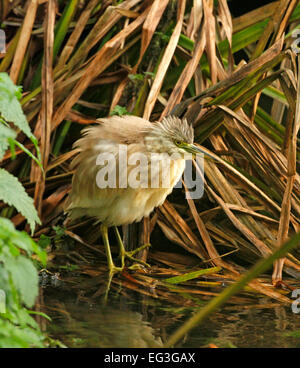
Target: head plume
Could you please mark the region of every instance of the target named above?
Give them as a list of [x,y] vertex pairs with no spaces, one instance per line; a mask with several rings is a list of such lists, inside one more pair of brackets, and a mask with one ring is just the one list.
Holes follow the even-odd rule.
[[169,116],[164,118],[161,122],[154,123],[153,132],[160,136],[162,135],[166,137],[175,141],[182,141],[188,143],[193,143],[194,139],[194,132],[193,127],[189,124],[185,118],[181,119],[175,116]]

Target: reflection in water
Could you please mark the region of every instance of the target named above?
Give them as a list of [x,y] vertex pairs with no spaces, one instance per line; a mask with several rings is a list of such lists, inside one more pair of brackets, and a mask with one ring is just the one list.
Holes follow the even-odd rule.
[[193,331],[189,337],[186,347],[197,347],[213,343],[219,347],[234,347],[247,348],[251,347],[262,348],[283,348],[300,347],[300,339],[294,338],[290,336],[291,332],[300,330],[300,316],[293,314],[290,308],[283,306],[271,308],[266,308],[258,309],[254,304],[254,308],[227,309],[218,312]]
[[49,325],[50,333],[70,347],[87,347],[110,348],[159,348],[163,345],[160,336],[156,337],[153,329],[148,322],[143,321],[143,317],[140,313],[128,310],[122,310],[100,304],[91,308],[86,304],[63,303],[65,308],[64,313],[59,313],[59,308],[55,308],[57,312],[54,315],[50,314],[53,319],[53,323]]
[[[46,288],[43,293],[44,298],[45,312],[52,318],[52,322],[48,324],[48,333],[52,337],[60,340],[69,347],[133,348],[155,348],[162,347],[163,343],[184,321],[188,319],[196,308],[190,307],[179,307],[165,300],[161,301],[146,297],[142,297],[138,293],[126,291],[126,296],[115,293],[110,294],[108,303],[104,305],[99,298],[90,298],[86,296],[86,291],[64,290],[60,288]],[[300,338],[290,336],[291,331],[300,331],[300,315],[292,313],[291,307],[275,305],[269,298],[247,298],[247,304],[236,305],[229,303],[193,330],[186,337],[180,346],[197,348],[207,346],[211,343],[220,347],[300,347]],[[262,303],[261,307],[258,303]]]
[[74,324],[74,320],[69,324],[70,332],[72,332],[72,326],[75,327],[73,332],[77,337],[78,333],[84,340],[89,341],[90,347],[113,348],[155,348],[162,347],[162,343],[160,338],[155,338],[153,334],[153,330],[150,325],[142,320],[142,315],[136,312],[118,310],[106,307],[105,307],[100,310],[81,314],[82,321]]

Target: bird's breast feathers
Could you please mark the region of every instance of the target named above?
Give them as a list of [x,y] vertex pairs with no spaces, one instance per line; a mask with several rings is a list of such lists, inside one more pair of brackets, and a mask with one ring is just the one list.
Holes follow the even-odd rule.
[[[117,159],[115,163],[116,167],[108,169],[106,165],[94,165],[98,168],[94,170],[90,160],[88,165],[83,165],[84,169],[80,169],[82,162],[77,169],[73,177],[72,190],[70,194],[67,210],[71,212],[71,218],[75,218],[85,216],[95,217],[104,223],[110,226],[117,225],[129,224],[136,221],[140,221],[143,217],[148,217],[155,207],[162,205],[168,195],[181,177],[185,167],[185,162],[183,159],[173,160],[168,160],[164,157],[156,157],[151,166],[148,162],[139,162],[135,165],[125,165],[126,174],[124,183],[119,183],[123,173],[119,170],[119,156],[114,152]],[[97,175],[102,179],[97,181]],[[116,177],[112,178],[115,173]],[[89,172],[93,172],[92,176]]]

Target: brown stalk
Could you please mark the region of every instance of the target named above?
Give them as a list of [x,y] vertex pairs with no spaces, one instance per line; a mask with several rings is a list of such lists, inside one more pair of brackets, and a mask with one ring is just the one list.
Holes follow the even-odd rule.
[[[213,243],[211,239],[210,235],[197,211],[195,204],[193,200],[187,197],[187,201],[195,222],[197,226],[198,230],[205,245],[207,251],[210,257],[212,262],[217,266],[219,266],[228,270],[236,274],[239,274],[232,266],[222,260]],[[183,183],[184,187],[187,193],[188,190],[184,182]]]
[[[287,143],[287,181],[282,202],[282,206],[278,231],[277,240],[277,244],[279,248],[288,238],[289,228],[291,213],[291,201],[293,188],[296,177],[296,167],[297,159],[296,155],[297,151],[297,136],[299,131],[300,123],[300,61],[298,55],[298,67],[297,90],[297,94],[296,109],[295,118],[293,126],[292,133]],[[282,280],[282,272],[285,260],[284,258],[277,260],[274,264],[274,268],[272,278],[273,283],[276,285]]]
[[234,32],[237,32],[241,30],[250,26],[255,23],[263,20],[273,15],[274,14],[274,10],[278,7],[279,3],[279,1],[275,1],[271,3],[258,8],[246,13],[239,17],[234,18],[233,21],[233,28]]
[[[254,233],[250,231],[248,227],[246,226],[240,221],[238,219],[228,207],[226,203],[222,200],[222,198],[215,193],[209,186],[207,186],[208,190],[210,193],[215,199],[223,209],[226,214],[234,226],[244,234],[249,240],[249,241],[257,247],[263,256],[267,257],[270,253],[271,255],[271,250],[269,248],[266,244],[256,237]],[[207,173],[207,168],[206,171]]]
[[193,8],[192,8],[188,24],[187,25],[186,34],[190,39],[194,41],[198,31],[203,15],[203,7],[202,0],[194,0],[193,3]]
[[81,13],[80,17],[76,23],[75,29],[73,31],[62,51],[62,52],[58,60],[56,68],[59,69],[63,67],[66,62],[67,62],[75,47],[84,29],[93,9],[94,9],[98,2],[98,0],[92,0],[90,1],[89,1],[86,7],[82,13]]
[[166,200],[162,206],[159,209],[163,216],[171,223],[174,228],[181,236],[183,240],[186,244],[185,248],[190,250],[189,251],[197,255],[202,259],[206,260],[208,258],[205,250],[200,243],[197,238],[187,224],[171,204],[167,201]]
[[[41,127],[41,159],[44,170],[46,172],[50,151],[50,145],[51,127],[53,108],[53,69],[52,71],[53,55],[54,31],[56,5],[55,0],[47,0],[46,9],[44,43],[44,54],[42,70],[42,106],[40,115]],[[42,206],[42,200],[45,187],[45,177],[38,167],[35,177],[36,183],[34,199],[40,216],[41,216]]]
[[261,55],[256,59],[244,65],[239,68],[227,78],[206,89],[194,98],[184,101],[181,106],[176,107],[178,111],[178,115],[180,115],[180,111],[185,109],[186,106],[190,105],[193,100],[197,99],[197,103],[203,98],[213,96],[223,91],[228,88],[237,83],[247,76],[251,73],[259,69],[264,66],[267,66],[269,62],[271,62],[277,57],[283,58],[286,55],[280,53],[284,40],[280,39],[273,45]]
[[[256,224],[250,216],[242,216],[240,221],[232,212],[228,207],[224,200],[219,196],[207,185],[206,186],[209,192],[219,204],[235,227],[241,231],[249,240],[253,244],[258,248],[262,255],[266,256],[271,253],[271,251],[268,246],[257,237],[248,227],[252,227]],[[218,190],[223,198],[228,202],[241,203],[245,207],[247,206],[240,196],[238,192],[233,189],[217,169],[213,163],[207,162],[205,168],[205,172],[209,179]],[[258,229],[256,225],[256,232]]]
[[178,5],[179,9],[178,11],[179,13],[178,20],[173,32],[160,63],[154,80],[149,93],[148,98],[146,102],[143,117],[149,120],[153,109],[159,94],[160,90],[162,86],[165,75],[173,57],[178,42],[182,27],[186,3],[186,0],[180,0]]
[[279,39],[283,36],[288,25],[289,20],[298,3],[298,0],[290,0],[286,9],[285,12],[284,16],[283,16],[281,21],[277,26],[277,28],[274,36],[273,37],[273,38],[275,41]]
[[[233,211],[244,213],[272,223],[278,223],[278,221],[270,217],[266,216],[247,208],[237,205],[233,204],[229,204],[227,203],[228,208]],[[209,218],[222,210],[222,206],[218,206],[199,213],[199,216],[206,218],[207,217]]]
[[169,114],[172,110],[181,100],[187,87],[195,72],[198,66],[201,57],[203,53],[206,42],[206,40],[203,29],[197,41],[196,46],[191,59],[186,65],[170,95],[167,105],[161,114],[160,119]]
[[213,12],[214,4],[212,0],[203,0],[204,18],[204,28],[206,36],[206,51],[210,68],[210,78],[213,85],[216,84],[217,80],[216,48],[216,38],[215,21],[215,17],[213,16]]
[[118,103],[120,99],[121,98],[125,88],[128,82],[128,76],[126,76],[119,84],[116,91],[113,96],[111,104],[109,113],[111,114],[111,113],[115,107]]
[[232,47],[232,39],[233,27],[231,14],[226,0],[219,0],[218,3],[219,9],[219,13],[220,19],[222,23],[224,31],[228,40],[230,48]]
[[149,13],[146,18],[142,28],[142,34],[140,54],[139,58],[135,66],[133,67],[132,72],[133,74],[136,73],[138,67],[143,58],[144,54],[146,50],[149,45],[154,33],[161,18],[168,4],[169,0],[154,0]]
[[[283,30],[278,28],[284,18],[287,11],[293,4],[296,0],[283,0],[278,3],[278,7],[274,8],[274,12],[266,27],[263,34],[260,38],[252,55],[251,56],[251,60],[252,60],[259,56],[263,51],[268,42],[271,35],[274,31],[273,41],[272,39],[271,44],[282,37]],[[286,27],[288,18],[284,21]],[[289,16],[292,15],[288,11]]]
[[28,44],[30,40],[32,30],[35,19],[37,8],[39,4],[39,0],[28,0],[26,14],[23,23],[14,57],[10,71],[10,76],[13,82],[17,83],[18,78],[21,67]]
[[149,6],[141,15],[128,26],[106,43],[96,55],[89,65],[85,70],[83,75],[77,83],[67,98],[57,110],[53,118],[52,129],[55,129],[65,118],[67,114],[80,97],[81,95],[91,82],[100,72],[104,70],[103,66],[118,50],[121,43],[127,36],[133,32],[142,24],[146,17],[150,9]]
[[139,3],[142,0],[128,0],[123,2],[116,7],[112,6],[108,6],[105,11],[94,26],[90,32],[80,45],[74,55],[70,59],[68,64],[68,68],[72,69],[83,62],[82,61],[88,54],[92,47],[96,45],[103,36],[122,18],[122,14],[121,14],[115,10],[120,9],[129,9]]

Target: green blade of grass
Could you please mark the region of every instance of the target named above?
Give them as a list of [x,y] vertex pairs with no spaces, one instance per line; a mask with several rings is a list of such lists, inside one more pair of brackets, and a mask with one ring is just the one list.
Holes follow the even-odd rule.
[[165,279],[164,281],[168,283],[175,284],[181,283],[186,281],[194,279],[200,276],[206,275],[219,272],[221,269],[221,267],[213,267],[211,268],[203,269],[187,273],[177,276]]

